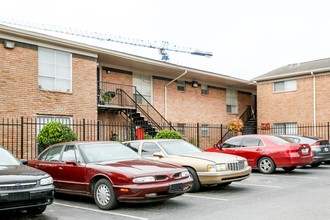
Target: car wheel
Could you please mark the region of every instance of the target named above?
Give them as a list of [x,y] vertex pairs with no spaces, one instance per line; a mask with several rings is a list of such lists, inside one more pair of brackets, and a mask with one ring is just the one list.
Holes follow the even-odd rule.
[[190,168],[191,167],[186,167],[186,168],[189,172],[193,180],[193,183],[192,187],[188,190],[188,192],[192,193],[190,192],[195,192],[199,190],[201,186],[199,179],[194,169]]
[[271,158],[267,157],[263,157],[259,159],[258,164],[258,168],[261,173],[267,174],[271,174],[275,172],[275,168],[276,168],[275,164]]
[[322,162],[318,162],[316,163],[312,163],[311,166],[312,167],[314,168],[319,166],[323,163]]
[[283,167],[283,169],[285,172],[289,172],[293,171],[296,167],[297,166],[293,166],[289,167]]
[[42,205],[44,206],[32,207],[34,208],[28,208],[26,211],[30,214],[39,214],[43,213],[46,209],[46,205]]
[[112,186],[109,180],[105,179],[101,179],[95,184],[94,191],[94,200],[96,204],[100,209],[104,209],[107,210],[116,208],[118,206],[118,202],[115,196],[115,194]]

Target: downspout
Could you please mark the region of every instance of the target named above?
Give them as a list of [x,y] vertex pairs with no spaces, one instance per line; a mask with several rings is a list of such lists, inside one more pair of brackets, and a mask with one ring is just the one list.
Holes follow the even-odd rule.
[[183,73],[179,76],[171,81],[165,85],[164,90],[165,88],[164,95],[164,105],[165,119],[167,120],[168,117],[167,112],[167,86],[168,86],[178,79],[185,75],[187,73],[187,69],[185,69],[184,73]]
[[316,83],[315,76],[313,72],[311,72],[311,74],[313,78],[313,122],[314,132],[313,130],[314,136],[318,135],[316,133]]

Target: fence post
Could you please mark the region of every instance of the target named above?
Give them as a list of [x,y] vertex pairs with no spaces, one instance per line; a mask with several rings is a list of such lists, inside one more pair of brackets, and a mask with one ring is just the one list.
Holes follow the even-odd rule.
[[222,137],[223,139],[223,134],[222,130],[223,132],[223,127],[221,123],[220,128],[220,142],[221,144],[223,142]]
[[21,127],[20,125],[21,129],[21,159],[23,159],[24,153],[23,155],[24,144],[24,140],[23,142],[24,137],[23,132],[24,134],[24,130],[22,129],[24,129],[23,122],[23,115],[21,118]]
[[100,122],[101,121],[97,120],[97,139],[99,142],[100,138]]
[[329,141],[330,137],[330,133],[329,129],[330,127],[330,123],[328,121],[327,124],[328,138],[327,138]]
[[197,123],[197,147],[199,148],[200,147],[200,143],[199,132],[199,123]]
[[85,119],[83,119],[83,141],[85,141],[85,132],[86,126]]

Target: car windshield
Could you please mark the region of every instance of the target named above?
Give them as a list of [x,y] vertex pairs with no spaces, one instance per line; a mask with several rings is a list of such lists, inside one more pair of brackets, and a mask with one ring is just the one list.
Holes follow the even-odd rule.
[[159,144],[168,155],[175,155],[186,154],[190,154],[198,152],[202,152],[202,150],[187,142],[182,140],[179,140],[175,141],[160,141]]
[[20,165],[21,164],[13,155],[3,148],[0,147],[0,166],[16,165]]
[[87,162],[92,163],[109,161],[120,160],[133,159],[137,159],[141,158],[138,154],[128,147],[122,144],[118,143],[93,143],[89,144],[84,144],[80,145],[80,148],[87,160]]

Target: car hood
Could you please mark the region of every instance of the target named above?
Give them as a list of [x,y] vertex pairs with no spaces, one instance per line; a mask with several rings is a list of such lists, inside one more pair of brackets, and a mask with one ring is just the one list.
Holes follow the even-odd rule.
[[23,182],[36,181],[44,177],[50,176],[48,174],[40,170],[24,165],[14,165],[12,166],[0,166],[0,183],[10,183],[15,182],[15,183],[19,182]]
[[153,161],[155,160],[141,159],[137,159],[135,160],[124,160],[118,161],[104,162],[95,164],[91,164],[88,166],[93,166],[93,167],[98,169],[105,170],[113,169],[117,171],[121,170],[121,171],[129,173],[136,175],[156,173],[181,172],[184,169],[180,166],[168,163]]
[[186,158],[190,158],[198,160],[202,160],[209,161],[215,163],[233,162],[239,160],[245,160],[245,158],[238,156],[228,154],[211,152],[199,152],[191,154],[186,154],[178,155],[178,156]]

